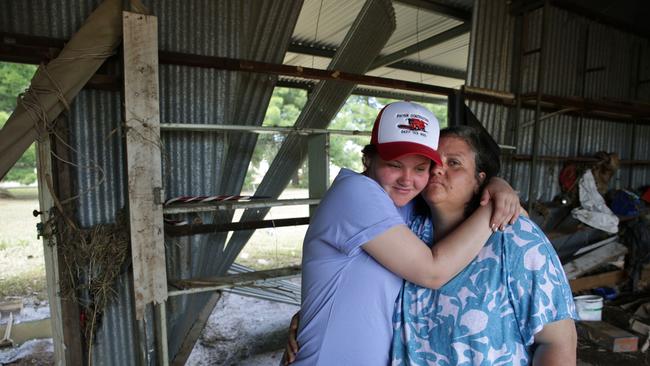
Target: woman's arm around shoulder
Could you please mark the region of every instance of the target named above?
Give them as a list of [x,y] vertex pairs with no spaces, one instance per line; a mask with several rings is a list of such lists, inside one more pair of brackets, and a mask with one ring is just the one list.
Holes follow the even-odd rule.
[[363,245],[364,250],[385,267],[397,275],[421,286],[435,289],[439,288],[454,277],[474,259],[492,233],[489,225],[489,221],[492,210],[492,204],[479,208],[455,230],[434,246],[430,248],[421,241],[404,225],[398,225],[377,236]]

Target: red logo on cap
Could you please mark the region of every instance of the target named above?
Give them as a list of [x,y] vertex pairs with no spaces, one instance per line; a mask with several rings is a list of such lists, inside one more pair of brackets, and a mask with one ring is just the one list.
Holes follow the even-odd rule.
[[423,120],[416,118],[408,118],[407,121],[408,121],[408,125],[401,124],[397,126],[399,128],[406,129],[414,131],[422,131],[426,132],[425,128],[426,128],[427,123]]

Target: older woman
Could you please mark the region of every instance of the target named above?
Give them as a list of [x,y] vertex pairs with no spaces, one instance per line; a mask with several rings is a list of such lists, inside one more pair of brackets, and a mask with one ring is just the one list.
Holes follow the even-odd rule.
[[[423,106],[408,102],[394,102],[383,108],[375,121],[370,145],[364,149],[364,171],[361,175],[343,168],[323,198],[311,220],[303,245],[302,301],[298,339],[301,346],[295,361],[295,365],[387,365],[390,361],[389,350],[392,338],[392,317],[395,301],[405,279],[426,287],[437,288],[452,278],[477,254],[491,233],[489,224],[492,211],[488,206],[479,208],[432,250],[412,233],[406,225],[412,212],[410,202],[428,184],[431,161],[441,163],[437,151],[439,129],[436,117]],[[518,205],[518,198],[508,185],[497,180],[492,186],[507,186],[503,195],[510,198]]]
[[[395,307],[392,355],[394,365],[576,365],[576,334],[573,320],[576,316],[570,289],[558,257],[542,230],[527,218],[521,217],[504,231],[493,233],[476,258],[448,283],[435,291],[406,281]],[[435,226],[435,239],[442,238],[457,227],[477,206],[476,200],[486,182],[498,173],[500,166],[498,148],[489,137],[470,127],[460,126],[442,130],[438,150],[443,162],[433,168],[429,182],[422,194],[427,212],[412,221],[411,228],[425,243],[433,243]]]

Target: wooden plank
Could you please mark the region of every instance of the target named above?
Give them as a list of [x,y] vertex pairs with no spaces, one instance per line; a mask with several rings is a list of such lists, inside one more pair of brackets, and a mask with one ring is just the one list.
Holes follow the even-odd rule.
[[[309,177],[309,199],[321,199],[327,190],[329,183],[329,148],[330,142],[328,134],[311,135],[308,139],[308,157],[309,167],[308,171]],[[309,210],[312,217],[319,205],[310,205]]]
[[606,263],[619,257],[627,252],[627,248],[623,245],[617,242],[613,242],[601,247],[578,258],[564,265],[563,268],[569,280],[574,279],[585,273],[586,273]]
[[[55,365],[82,364],[83,356],[81,341],[81,331],[79,321],[79,308],[75,301],[61,297],[60,277],[65,273],[65,259],[59,255],[57,243],[58,238],[49,232],[45,232],[43,238],[44,262],[46,277],[46,288],[50,309],[51,336],[53,340]],[[54,147],[49,139],[44,139],[36,142],[38,187],[40,218],[43,225],[50,219],[49,211],[54,205],[51,190],[55,190],[60,199],[67,199],[72,195],[71,191],[69,165],[60,163],[53,166],[51,155],[53,149],[62,160],[71,161],[69,156],[70,152],[64,145],[67,140],[67,120],[61,118],[55,126],[58,138],[65,141],[55,140]],[[57,174],[53,175],[54,170]]]
[[21,299],[16,299],[18,300],[13,300],[0,302],[0,318],[7,316],[11,313],[13,313],[13,315],[17,315],[22,311],[23,307],[23,300]]
[[150,303],[159,304],[167,299],[167,278],[166,278],[162,204],[163,198],[161,170],[161,150],[159,104],[157,18],[153,16],[123,12],[124,54],[124,94],[128,180],[128,194],[134,285],[134,295],[136,319],[143,320],[146,305]]
[[172,285],[186,290],[173,291],[171,294],[175,296],[184,294],[221,290],[238,286],[240,287],[249,286],[264,286],[265,281],[292,278],[301,274],[301,265],[287,267],[243,273],[218,277],[194,279],[170,281]]
[[612,287],[619,283],[624,281],[627,277],[626,273],[622,270],[617,271],[613,271],[596,275],[590,276],[569,280],[569,282],[572,292],[576,292],[584,290],[591,289],[599,287]]
[[633,352],[637,351],[638,345],[638,337],[631,333],[616,327],[608,323],[599,321],[576,322],[577,329],[580,337],[588,339],[606,349],[613,352]]
[[647,324],[643,322],[638,319],[632,319],[630,323],[630,329],[645,336],[646,336],[650,335],[650,325]]

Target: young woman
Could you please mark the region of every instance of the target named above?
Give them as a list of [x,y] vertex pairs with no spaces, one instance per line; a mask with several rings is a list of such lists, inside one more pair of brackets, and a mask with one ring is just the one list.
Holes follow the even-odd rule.
[[[503,232],[494,232],[476,258],[454,278],[439,289],[433,291],[406,280],[395,309],[392,354],[393,365],[576,365],[576,333],[572,318],[576,317],[571,291],[559,260],[552,246],[539,227],[525,217],[521,217]],[[467,126],[442,129],[438,151],[443,162],[433,168],[429,182],[423,193],[425,213],[412,221],[411,228],[422,240],[429,243],[453,230],[476,209],[478,196],[486,181],[499,172],[499,154],[490,138]]]
[[364,174],[343,169],[321,201],[308,229],[303,246],[302,302],[298,335],[300,346],[294,365],[386,365],[389,361],[389,350],[392,338],[391,322],[395,301],[405,279],[424,287],[438,288],[451,279],[474,258],[494,229],[514,218],[519,210],[518,197],[503,180],[492,180],[486,190],[495,201],[498,208],[493,216],[491,205],[482,206],[431,249],[416,237],[404,223],[411,220],[413,206],[409,203],[427,184],[432,160],[437,163],[442,162],[437,152],[439,126],[431,111],[415,103],[397,102],[384,107],[375,121],[370,145],[364,149]]

